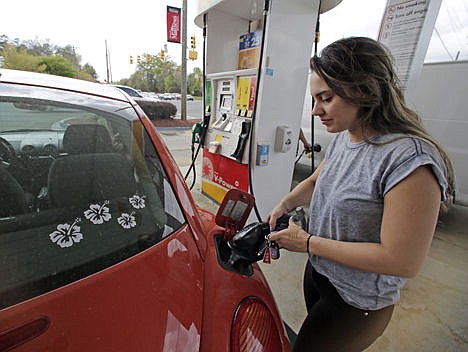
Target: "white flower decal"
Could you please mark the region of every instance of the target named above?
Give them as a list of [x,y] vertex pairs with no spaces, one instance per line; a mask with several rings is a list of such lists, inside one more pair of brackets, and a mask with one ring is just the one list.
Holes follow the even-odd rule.
[[106,205],[110,202],[106,200],[102,205],[98,204],[91,204],[89,209],[84,212],[84,216],[94,224],[102,224],[105,222],[109,221],[111,219],[111,215],[109,209]]
[[80,232],[80,227],[76,225],[82,220],[78,217],[70,226],[68,223],[64,224],[60,224],[57,226],[57,230],[50,234],[49,235],[52,242],[57,244],[62,248],[71,247],[74,243],[78,243],[83,239],[83,235]]
[[131,214],[126,213],[122,213],[120,217],[117,220],[117,221],[123,228],[128,229],[129,229],[136,226],[136,220],[134,216],[133,217],[134,213],[133,211]]
[[129,200],[130,204],[136,209],[141,209],[145,208],[145,196],[141,196],[135,195],[129,198]]

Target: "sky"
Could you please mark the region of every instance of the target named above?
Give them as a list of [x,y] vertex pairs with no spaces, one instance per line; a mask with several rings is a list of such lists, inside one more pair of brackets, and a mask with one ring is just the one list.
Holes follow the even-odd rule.
[[[52,0],[17,0],[2,2],[1,10],[0,35],[5,34],[11,39],[48,41],[58,46],[73,45],[82,59],[82,64],[89,63],[95,68],[101,81],[106,80],[106,42],[109,50],[113,82],[130,76],[137,66],[129,64],[129,55],[134,57],[148,52],[157,55],[166,43],[168,51],[166,56],[181,65],[181,44],[166,42],[166,5],[182,8],[182,0],[135,0],[131,1],[111,0],[84,0],[74,1]],[[380,23],[387,0],[343,0],[337,7],[321,15],[320,27],[321,33],[320,48],[337,39],[355,35],[377,38]],[[468,60],[468,0],[443,0],[427,56],[425,61],[446,61],[453,60],[459,51],[458,58]],[[192,35],[196,36],[198,60],[187,62],[187,72],[191,73],[194,67],[201,67],[202,30],[194,24],[197,9],[196,0],[188,0],[187,35],[189,43]]]

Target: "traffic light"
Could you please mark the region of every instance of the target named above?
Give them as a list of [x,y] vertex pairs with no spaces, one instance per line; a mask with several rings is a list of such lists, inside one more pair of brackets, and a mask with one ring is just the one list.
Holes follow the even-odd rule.
[[137,64],[140,64],[141,62],[140,55],[137,55]]
[[151,61],[151,55],[150,54],[146,54],[146,63],[150,63]]
[[191,36],[191,48],[194,49],[196,48],[196,43],[195,36]]
[[165,54],[164,50],[161,50],[160,55],[161,60],[164,60],[165,58]]
[[129,59],[131,65],[132,63],[133,65],[133,57],[134,56],[130,55],[130,61]]

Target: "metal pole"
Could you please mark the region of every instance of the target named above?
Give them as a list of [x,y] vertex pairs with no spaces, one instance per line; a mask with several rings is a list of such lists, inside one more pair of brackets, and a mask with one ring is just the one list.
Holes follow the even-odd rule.
[[106,59],[106,70],[107,82],[108,84],[111,83],[110,80],[109,61],[108,55],[107,40],[105,40]]
[[182,19],[182,55],[181,90],[181,119],[186,121],[186,114],[187,108],[186,104],[187,100],[186,101],[187,87],[187,57],[186,59],[187,51],[187,0],[183,0]]

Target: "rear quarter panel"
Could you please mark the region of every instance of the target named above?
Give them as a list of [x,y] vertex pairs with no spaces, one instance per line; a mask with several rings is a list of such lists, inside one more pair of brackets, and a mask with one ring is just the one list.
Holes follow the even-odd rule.
[[223,269],[217,261],[216,250],[214,246],[214,236],[218,234],[222,234],[221,228],[213,228],[207,237],[208,243],[208,247],[205,266],[205,283],[203,323],[201,346],[201,350],[209,352],[230,351],[230,337],[231,329],[235,313],[238,306],[244,298],[251,296],[258,297],[266,304],[273,316],[281,339],[282,346],[282,350],[286,352],[290,350],[290,345],[284,327],[283,322],[268,284],[260,268],[257,264],[253,264],[253,276],[248,276],[240,275]]

